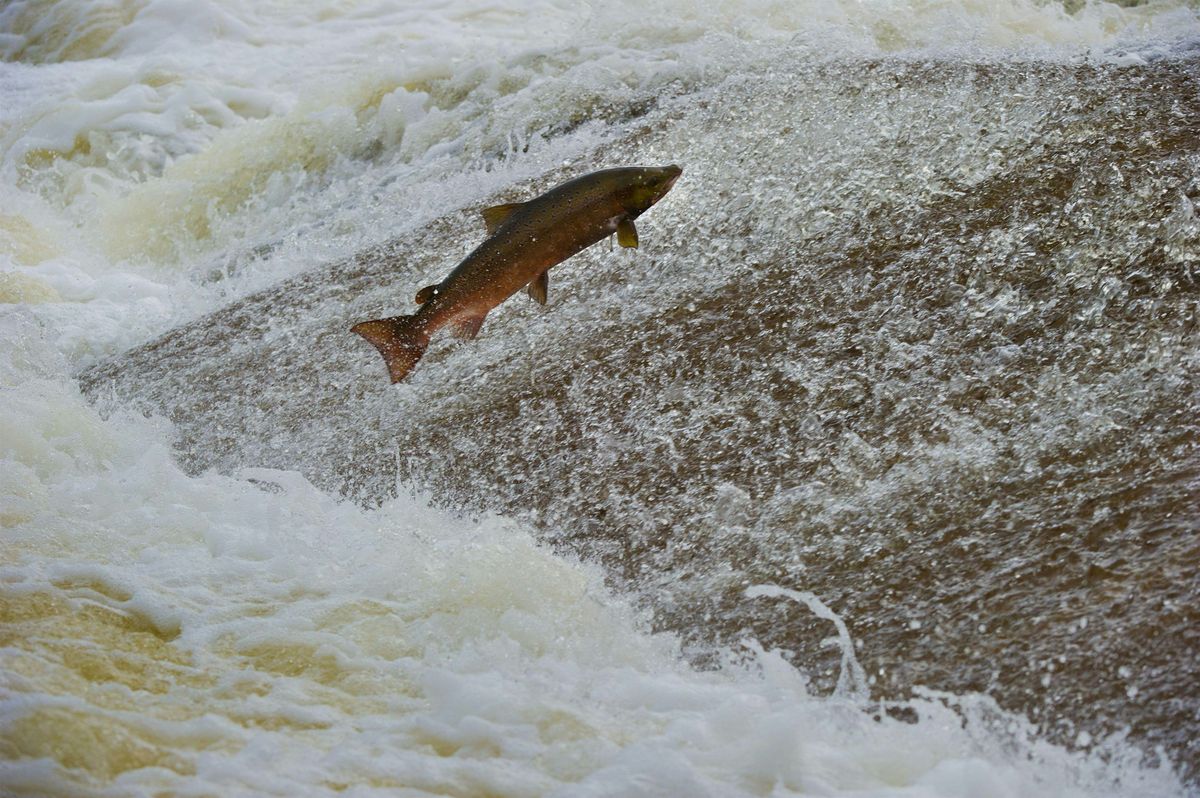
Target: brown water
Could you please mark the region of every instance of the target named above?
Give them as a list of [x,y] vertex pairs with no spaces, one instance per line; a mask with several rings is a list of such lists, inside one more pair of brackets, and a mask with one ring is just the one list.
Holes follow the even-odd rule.
[[1200,540],[1199,334],[1200,274],[1200,64],[1185,59],[1130,66],[865,62],[787,66],[644,107],[599,109],[622,134],[592,159],[509,190],[496,201],[525,199],[570,175],[617,164],[682,164],[686,172],[672,194],[640,220],[641,249],[621,252],[600,244],[552,272],[547,308],[517,296],[491,315],[474,343],[436,342],[408,384],[389,389],[376,352],[346,331],[354,321],[409,310],[414,289],[440,278],[484,235],[476,208],[466,208],[373,250],[259,293],[82,375],[84,390],[104,405],[164,414],[179,427],[179,456],[194,470],[262,466],[298,470],[316,484],[369,504],[413,486],[462,513],[497,511],[528,521],[558,546],[604,563],[614,582],[651,608],[659,626],[682,632],[700,663],[720,644],[751,636],[836,676],[836,653],[820,645],[829,628],[796,605],[746,600],[744,588],[764,581],[815,593],[845,619],[878,698],[901,697],[913,687],[992,693],[1003,707],[1027,713],[1050,737],[1081,745],[1125,729],[1147,751],[1161,744],[1184,769],[1200,764]]

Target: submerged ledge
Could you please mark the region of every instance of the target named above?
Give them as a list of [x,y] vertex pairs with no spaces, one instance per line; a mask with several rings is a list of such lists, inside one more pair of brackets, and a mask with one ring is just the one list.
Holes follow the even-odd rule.
[[1195,60],[1128,66],[871,62],[815,66],[788,64],[656,107],[595,158],[514,188],[496,201],[528,198],[570,175],[623,163],[682,163],[686,176],[641,226],[641,249],[624,253],[599,245],[551,271],[546,309],[518,294],[494,313],[474,343],[437,343],[410,382],[390,389],[374,352],[346,330],[355,321],[410,309],[413,291],[441,277],[484,236],[476,208],[465,208],[378,247],[264,290],[79,376],[94,401],[171,418],[182,463],[194,471],[255,466],[298,470],[319,487],[371,504],[412,482],[461,512],[493,510],[528,521],[556,543],[605,564],[614,581],[635,591],[668,626],[701,646],[750,634],[811,664],[835,657],[819,647],[828,628],[798,610],[745,602],[744,585],[771,581],[816,593],[848,622],[877,696],[901,696],[914,685],[987,692],[1068,743],[1128,727],[1143,745],[1163,744],[1184,767],[1197,763],[1198,612],[1196,514],[1198,480],[1196,276],[1200,94]]

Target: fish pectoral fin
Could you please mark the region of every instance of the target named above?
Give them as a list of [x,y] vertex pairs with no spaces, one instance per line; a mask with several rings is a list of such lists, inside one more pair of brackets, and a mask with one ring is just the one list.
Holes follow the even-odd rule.
[[517,209],[521,207],[524,203],[510,203],[489,207],[482,210],[481,214],[485,222],[486,228],[489,235],[494,233]]
[[547,301],[548,283],[548,270],[543,272],[536,277],[528,284],[527,289],[529,296],[534,300],[540,304],[545,305]]
[[438,292],[439,286],[435,284],[424,287],[416,294],[415,298],[416,304],[424,304],[435,296]]
[[617,232],[618,243],[623,247],[634,248],[638,248],[638,236],[636,228],[632,220],[628,219],[623,219],[618,223]]
[[463,340],[471,340],[478,334],[485,317],[484,315],[476,316],[461,317],[451,322],[452,334],[457,338]]

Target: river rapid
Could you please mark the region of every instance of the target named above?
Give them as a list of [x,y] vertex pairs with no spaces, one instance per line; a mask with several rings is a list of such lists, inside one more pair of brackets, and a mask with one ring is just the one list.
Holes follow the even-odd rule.
[[[5,795],[700,796],[1170,796],[1195,794],[1200,756],[1200,429],[1200,217],[1200,15],[1192,3],[992,2],[483,3],[16,0],[0,8],[0,793]],[[482,206],[523,200],[593,168],[671,163],[685,168],[674,190],[640,220],[637,250],[597,245],[551,271],[546,307],[519,294],[491,313],[474,342],[438,338],[407,383],[389,387],[379,355],[347,329],[359,320],[412,311],[415,290],[440,279],[483,238]]]

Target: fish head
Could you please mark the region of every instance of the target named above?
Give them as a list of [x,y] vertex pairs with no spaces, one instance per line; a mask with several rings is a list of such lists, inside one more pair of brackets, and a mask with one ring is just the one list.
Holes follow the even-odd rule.
[[662,167],[645,167],[634,170],[620,196],[621,204],[631,218],[635,218],[659,201],[668,193],[682,173],[681,167],[673,165]]

